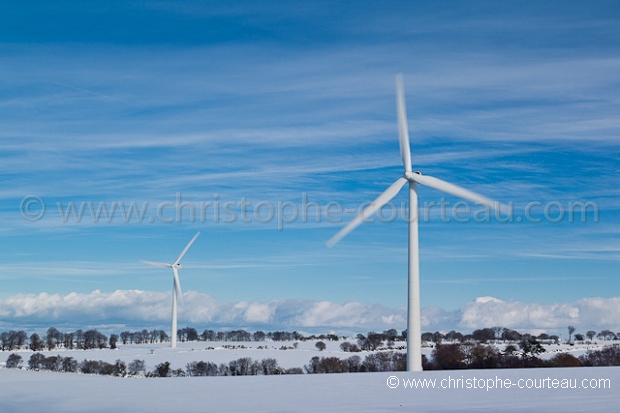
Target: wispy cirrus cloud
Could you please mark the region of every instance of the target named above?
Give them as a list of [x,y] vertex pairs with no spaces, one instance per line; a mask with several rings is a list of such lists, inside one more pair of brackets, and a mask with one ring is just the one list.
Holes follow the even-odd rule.
[[[266,302],[273,297],[299,297],[331,302],[373,299],[394,306],[394,291],[401,291],[406,258],[404,222],[362,226],[334,251],[326,251],[322,243],[353,214],[336,223],[290,224],[286,231],[264,225],[228,226],[184,221],[163,225],[135,222],[63,223],[53,210],[58,202],[174,202],[177,193],[192,202],[220,200],[299,201],[302,190],[323,206],[333,200],[351,209],[375,198],[402,173],[394,110],[394,73],[405,72],[409,122],[415,169],[514,205],[520,213],[528,201],[596,201],[601,207],[601,224],[468,225],[444,224],[435,212],[421,230],[422,261],[433,264],[423,270],[449,281],[478,280],[495,273],[506,279],[517,279],[532,268],[550,278],[579,277],[578,273],[596,273],[612,283],[618,233],[604,232],[618,221],[618,70],[618,30],[610,4],[553,7],[505,4],[490,9],[484,4],[442,6],[430,3],[388,4],[372,9],[341,3],[327,10],[307,3],[284,9],[263,3],[220,7],[193,2],[140,5],[112,4],[100,15],[84,4],[67,10],[41,4],[38,13],[18,5],[5,9],[0,48],[0,169],[3,185],[0,195],[0,234],[8,240],[0,253],[5,294],[44,291],[56,292],[143,288],[131,281],[137,268],[112,264],[145,257],[146,243],[134,242],[142,234],[173,240],[183,231],[209,230],[215,239],[204,256],[208,271],[231,271],[237,265],[240,280],[250,268],[263,282],[235,295],[223,296],[229,286],[222,282],[217,295],[231,302]],[[461,301],[480,295],[528,297],[528,289],[515,283],[501,291],[489,291],[481,283],[476,291],[461,292],[456,301],[437,288],[424,294],[436,304]],[[19,204],[27,195],[39,195],[48,203],[49,215],[37,222],[24,221]],[[583,278],[568,288],[551,292],[565,301],[575,299],[574,291],[601,291]],[[258,262],[266,255],[292,258],[283,265],[244,267],[239,259]],[[320,286],[365,280],[360,289],[314,287],[304,281],[318,279]],[[420,187],[420,201],[438,201],[443,194]],[[273,307],[260,304],[252,309],[254,320],[265,319]],[[88,261],[107,260],[111,271],[91,267]],[[41,261],[52,268],[49,275],[34,263]],[[79,24],[84,21],[94,22],[86,32]],[[190,287],[212,292],[208,285]],[[396,201],[406,201],[405,190]],[[83,278],[79,287],[69,282]]]

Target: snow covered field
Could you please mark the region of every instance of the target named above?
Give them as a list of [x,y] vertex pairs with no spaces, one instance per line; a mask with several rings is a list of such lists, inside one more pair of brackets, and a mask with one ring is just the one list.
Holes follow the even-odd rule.
[[[352,353],[342,352],[338,346],[344,341],[324,341],[326,347],[325,351],[320,351],[315,347],[317,340],[295,342],[291,341],[237,342],[194,342],[178,343],[177,349],[171,349],[169,343],[121,345],[115,350],[106,349],[98,350],[66,350],[62,349],[39,352],[47,356],[60,355],[64,357],[72,357],[78,361],[86,359],[93,360],[100,360],[112,363],[119,359],[127,364],[136,359],[145,360],[146,371],[151,371],[157,364],[168,361],[173,369],[185,369],[188,362],[199,361],[212,362],[217,364],[226,363],[244,357],[248,357],[259,361],[266,358],[275,358],[280,366],[286,368],[298,367],[303,368],[313,356],[346,358],[358,354],[362,359],[368,352]],[[16,351],[16,353],[22,355],[24,365],[33,352],[29,350]],[[11,352],[0,353],[0,366],[3,366],[6,359]],[[427,348],[424,353],[429,357],[431,349]],[[282,347],[288,348],[283,351]]]
[[[412,411],[437,412],[453,411],[564,412],[617,411],[620,398],[617,387],[620,382],[620,367],[590,368],[582,367],[555,369],[470,370],[430,371],[419,373],[357,373],[269,376],[148,378],[122,378],[66,373],[38,372],[0,368],[0,412],[7,412],[102,412],[117,411],[140,412],[204,412],[208,411],[257,412],[311,411],[356,412]],[[314,356],[334,356],[345,358],[353,354],[339,351],[339,342],[326,342],[328,348],[320,353],[314,345],[316,341],[298,342],[297,349],[279,350],[280,346],[293,347],[293,342],[238,343],[245,345],[247,349],[226,349],[221,346],[236,344],[203,342],[181,343],[175,351],[164,344],[122,346],[117,350],[83,350],[42,352],[47,355],[71,356],[77,360],[90,359],[113,362],[119,358],[127,363],[135,359],[145,359],[147,370],[164,361],[169,361],[172,368],[183,368],[190,361],[209,361],[222,364],[241,357],[250,357],[256,360],[275,357],[283,368],[302,367]],[[585,351],[585,347],[551,346],[578,356]],[[434,388],[411,388],[411,379],[428,379],[426,385]],[[20,351],[25,363],[33,352]],[[10,352],[3,352],[0,356],[3,365]],[[571,386],[576,388],[560,388],[563,379]],[[554,379],[561,383],[553,389]],[[504,388],[497,389],[500,379]],[[428,355],[432,349],[427,348],[423,351]],[[505,387],[507,380],[512,384],[510,388]],[[366,353],[355,353],[363,358]],[[442,388],[451,383],[453,388]],[[256,349],[265,345],[268,349]]]
[[[94,360],[100,360],[112,363],[119,359],[127,364],[136,359],[145,360],[146,371],[151,371],[157,364],[168,361],[173,369],[185,369],[188,362],[199,361],[212,362],[217,364],[230,362],[242,357],[248,357],[259,361],[266,358],[273,358],[277,360],[279,365],[284,368],[298,367],[303,368],[313,356],[326,357],[337,357],[342,359],[357,355],[363,359],[369,352],[350,353],[341,351],[339,345],[345,341],[355,343],[355,338],[346,340],[334,341],[324,341],[327,349],[320,351],[315,347],[317,340],[312,340],[295,342],[291,341],[237,342],[194,342],[178,343],[177,349],[171,349],[168,343],[121,345],[115,350],[106,349],[98,350],[67,350],[61,349],[39,352],[47,356],[60,355],[64,357],[72,357],[79,362],[85,359]],[[595,350],[603,348],[605,342],[600,342],[604,344],[545,345],[546,353],[541,353],[540,358],[549,358],[560,352],[568,352],[576,357],[580,356],[590,349]],[[29,350],[14,351],[22,356],[24,366],[33,352]],[[0,352],[0,366],[4,366],[6,359],[11,352]],[[432,347],[422,347],[422,352],[430,360]],[[503,349],[506,344],[498,344],[498,348]],[[405,345],[397,341],[396,346]],[[288,348],[283,351],[282,347]]]
[[[516,412],[572,412],[617,411],[620,398],[617,387],[620,382],[620,368],[519,369],[507,370],[434,371],[419,373],[367,373],[267,376],[211,377],[145,379],[131,379],[64,373],[53,373],[0,369],[0,412],[108,412],[112,411],[143,412],[288,412],[292,411],[309,412],[385,412],[394,411],[445,412],[449,411]],[[519,379],[572,379],[580,388],[584,379],[586,386],[591,380],[608,379],[612,388],[541,389],[512,387],[508,389],[440,389],[439,385],[449,378],[457,378],[495,381],[499,378],[517,383]],[[435,379],[436,389],[404,388],[404,380],[414,378]],[[397,377],[399,386],[395,389],[387,386],[389,376]]]

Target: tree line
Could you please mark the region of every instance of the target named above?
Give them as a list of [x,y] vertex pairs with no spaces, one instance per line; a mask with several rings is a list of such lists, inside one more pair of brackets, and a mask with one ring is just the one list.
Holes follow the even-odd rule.
[[[400,371],[406,370],[406,354],[394,351],[382,351],[365,355],[364,359],[356,355],[347,358],[314,356],[303,368],[281,368],[275,358],[268,358],[258,361],[246,356],[226,363],[218,364],[206,361],[196,361],[188,363],[184,369],[173,369],[168,361],[159,364],[151,371],[146,371],[144,360],[135,360],[128,364],[118,359],[114,364],[98,360],[84,360],[78,363],[73,357],[51,356],[47,357],[40,353],[32,354],[27,363],[28,370],[105,375],[120,377],[142,376],[147,377],[180,377],[269,375],[379,372]],[[516,355],[516,348],[511,344],[501,352],[495,347],[478,343],[474,345],[448,344],[438,344],[433,350],[431,360],[423,356],[423,370],[485,369],[500,368],[551,367],[608,366],[620,366],[620,345],[614,345],[598,350],[590,350],[578,358],[568,353],[559,353],[547,360],[542,360],[536,356],[545,351],[533,336],[523,338],[519,345],[521,351]],[[7,359],[5,368],[21,368],[22,356],[13,352]]]
[[589,350],[578,358],[568,353],[559,353],[544,361],[538,356],[546,351],[535,337],[527,335],[520,340],[517,346],[510,344],[501,350],[494,346],[480,343],[448,344],[437,344],[431,354],[431,360],[423,359],[423,370],[483,369],[502,368],[553,367],[608,366],[620,366],[620,345],[616,344],[599,350]]
[[[559,343],[560,339],[558,335],[551,335],[544,333],[534,336],[504,327],[492,327],[474,330],[471,334],[464,335],[459,332],[451,331],[447,333],[435,332],[426,332],[422,334],[422,340],[428,342],[441,343],[446,341],[463,343],[469,341],[484,343],[491,342],[517,342],[521,340],[525,337],[533,337],[546,344]],[[602,341],[620,340],[620,333],[615,333],[607,329],[597,332],[591,329],[584,334],[580,333],[575,333],[576,329],[572,326],[568,326],[569,337],[567,342],[571,343],[575,341],[582,342],[586,341],[586,337],[590,342],[596,338]]]
[[[140,360],[136,360],[127,366],[124,361],[118,360],[114,364],[99,360],[90,360],[86,359],[81,362],[79,362],[72,357],[52,356],[46,356],[38,352],[31,355],[27,363],[27,369],[35,371],[47,371],[71,373],[75,373],[79,372],[85,374],[111,375],[119,377],[136,376],[144,371],[144,361]],[[8,358],[6,362],[6,368],[21,368],[22,358],[19,354],[13,353]]]
[[[124,331],[119,334],[112,334],[108,337],[95,329],[85,331],[79,330],[72,332],[62,332],[51,326],[42,337],[36,332],[29,335],[23,331],[9,331],[0,333],[0,350],[5,351],[12,351],[18,349],[30,349],[34,351],[53,350],[58,348],[73,349],[99,349],[108,348],[115,349],[120,342],[124,345],[161,343],[170,341],[169,335],[165,331],[157,329],[151,330]],[[323,340],[338,341],[339,337],[333,334],[326,334],[305,336],[295,331],[291,332],[281,331],[268,332],[258,331],[251,333],[244,330],[235,330],[226,332],[210,330],[204,330],[200,335],[195,328],[185,327],[177,331],[177,339],[181,342],[206,341],[237,342],[256,342],[268,340],[275,341],[292,341]]]
[[[94,329],[84,331],[62,332],[51,326],[42,336],[35,332],[30,335],[23,331],[8,331],[0,333],[0,350],[5,351],[28,348],[34,351],[53,350],[57,348],[74,349],[91,349],[116,348],[119,343],[123,345],[170,342],[167,332],[159,329],[149,330],[125,331],[107,336]],[[289,341],[301,341],[314,340],[337,341],[343,338],[334,334],[304,335],[296,331],[291,332],[283,331],[264,332],[259,330],[252,333],[245,330],[219,331],[208,329],[199,334],[195,328],[185,327],[177,331],[177,339],[181,342],[206,341],[232,342]],[[436,332],[424,332],[421,337],[423,341],[438,344],[447,342],[460,343],[476,342],[485,344],[491,342],[519,342],[525,337],[532,337],[514,330],[502,327],[494,327],[474,330],[470,335],[454,331],[446,333]],[[400,333],[393,328],[382,332],[370,332],[366,335],[358,334],[355,343],[345,342],[340,345],[341,349],[346,352],[373,351],[384,346],[390,349],[404,348],[402,343],[399,347],[397,343],[406,341],[408,331],[404,330]],[[583,342],[587,338],[590,342],[595,338],[606,341],[620,339],[620,335],[608,330],[598,332],[591,330],[583,334],[575,332],[575,327],[569,326],[569,344],[574,341]],[[559,343],[559,336],[542,333],[534,337],[543,344]]]
[[[48,371],[70,373],[78,373],[96,375],[107,375],[121,377],[143,376],[148,377],[221,376],[268,375],[293,374],[303,374],[303,370],[299,368],[293,368],[285,369],[279,366],[277,360],[273,358],[268,358],[258,361],[246,356],[226,363],[217,364],[212,362],[196,361],[187,364],[185,369],[173,369],[168,361],[157,364],[152,371],[146,371],[144,360],[137,359],[127,364],[121,360],[111,363],[99,360],[92,360],[86,359],[79,362],[72,357],[52,356],[46,356],[38,352],[31,355],[25,368],[35,371]],[[13,352],[6,361],[6,368],[21,368],[23,360],[21,355]]]
[[[333,373],[394,371],[405,370],[406,364],[406,355],[401,353],[391,351],[367,355],[364,359],[356,355],[343,360],[336,357],[312,357],[309,363],[302,368],[296,367],[286,369],[280,366],[275,358],[270,358],[255,360],[249,357],[244,357],[225,363],[218,364],[206,361],[196,361],[188,363],[184,369],[173,369],[168,361],[157,364],[152,371],[146,371],[144,360],[135,360],[127,365],[123,360],[117,360],[114,364],[103,361],[86,359],[79,362],[72,357],[52,356],[46,356],[38,352],[31,355],[27,363],[27,369],[35,371],[46,371],[100,375],[109,375],[119,377],[141,376],[148,377],[169,377],[230,376],[267,375]],[[23,357],[16,353],[11,353],[6,362],[6,368],[21,368]]]
[[37,332],[33,333],[29,336],[23,331],[10,331],[0,333],[0,348],[5,351],[28,348],[34,351],[40,351],[45,349],[52,350],[57,348],[76,349],[100,349],[109,347],[115,349],[118,339],[118,335],[112,334],[109,338],[95,329],[86,331],[78,330],[74,332],[67,333],[61,332],[52,326],[47,330],[46,334],[41,337]]

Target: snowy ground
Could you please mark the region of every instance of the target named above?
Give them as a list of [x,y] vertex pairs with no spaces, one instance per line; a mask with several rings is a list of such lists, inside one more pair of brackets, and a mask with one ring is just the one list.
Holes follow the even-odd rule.
[[[355,355],[360,356],[362,360],[369,352],[354,353],[342,352],[339,347],[343,340],[335,342],[329,341],[324,341],[327,347],[324,351],[320,351],[315,347],[316,341],[295,342],[291,341],[275,342],[271,341],[257,342],[200,342],[178,343],[177,349],[170,349],[168,343],[129,345],[121,345],[115,350],[106,349],[100,350],[66,350],[62,349],[40,352],[46,356],[60,355],[64,357],[72,357],[79,362],[85,359],[94,360],[102,360],[113,364],[118,358],[127,364],[136,359],[144,360],[148,371],[152,371],[156,365],[165,361],[170,362],[173,369],[184,369],[188,363],[195,361],[201,361],[227,364],[231,361],[243,357],[249,357],[259,361],[266,358],[273,358],[277,360],[279,365],[285,368],[298,367],[303,368],[313,356],[346,358]],[[551,345],[546,346],[547,352],[540,355],[541,358],[549,358],[560,352],[568,352],[578,358],[589,349],[594,350],[600,349],[605,345],[613,342],[601,342],[601,344]],[[24,366],[33,352],[29,350],[15,351],[22,356]],[[6,359],[12,352],[0,352],[0,367],[4,366]],[[432,347],[423,347],[422,352],[430,359]],[[506,344],[498,344],[498,348],[503,349]],[[226,346],[235,346],[239,348],[231,349]],[[353,338],[349,342],[356,343]],[[280,350],[284,346],[288,350]],[[293,348],[297,342],[297,349]]]
[[[471,370],[431,371],[420,373],[359,373],[271,376],[152,378],[120,378],[67,373],[38,372],[0,368],[0,412],[100,412],[119,411],[142,412],[204,412],[208,411],[257,412],[311,411],[356,412],[414,411],[435,412],[458,411],[556,412],[617,411],[620,400],[620,368],[582,368],[555,369]],[[244,342],[245,349],[227,349],[222,346],[236,344],[211,342],[180,343],[176,351],[163,344],[122,346],[116,350],[79,350],[42,352],[47,355],[71,356],[78,360],[91,359],[111,362],[120,359],[128,363],[135,359],[145,359],[147,370],[164,361],[169,361],[172,368],[184,368],[190,361],[209,361],[222,364],[241,357],[250,357],[256,360],[275,357],[283,368],[302,367],[314,356],[334,356],[345,358],[355,354],[363,358],[367,353],[345,353],[340,351],[338,342],[326,342],[328,348],[321,352],[316,349],[314,341],[298,342],[297,349],[279,350],[282,346],[293,347],[293,342]],[[540,386],[542,379],[565,379],[577,388],[552,388],[553,382],[548,380],[545,388],[520,388],[518,380],[538,379],[537,383],[522,381],[520,386]],[[574,346],[548,346],[547,358],[559,351],[568,351],[577,356],[596,346],[578,345]],[[424,379],[435,380],[435,388],[405,388],[405,380]],[[450,379],[462,379],[461,388],[443,389]],[[496,389],[498,381],[515,383],[509,388]],[[1,352],[0,360],[1,367],[11,352]],[[20,351],[25,363],[33,352]],[[494,389],[477,388],[492,382]],[[424,353],[430,356],[431,348],[425,348]],[[603,388],[583,388],[592,384]],[[610,379],[605,384],[598,379]],[[464,388],[468,380],[470,388]]]
[[[377,373],[220,377],[193,377],[150,379],[131,379],[64,373],[53,373],[0,369],[0,412],[105,412],[116,411],[139,412],[318,412],[384,412],[397,411],[446,412],[450,411],[505,412],[573,412],[618,411],[620,374],[620,367],[603,368],[525,369],[503,370],[435,371],[419,373]],[[448,378],[459,379],[476,379],[478,383],[495,383],[497,378],[517,383],[519,379],[570,379],[578,388],[572,389],[550,388],[534,389],[514,387],[488,390],[482,388],[440,389],[442,379],[446,385]],[[404,379],[423,378],[435,380],[436,389],[405,388]],[[583,384],[598,383],[598,379],[609,379],[611,388],[583,388]],[[392,385],[399,383],[397,388],[387,386],[390,375]]]
[[[259,361],[266,358],[275,358],[280,366],[285,368],[298,367],[303,368],[313,356],[346,358],[356,354],[363,359],[368,352],[352,353],[341,352],[339,346],[343,341],[334,342],[324,341],[327,347],[324,351],[320,351],[315,347],[317,340],[302,342],[285,341],[243,342],[198,342],[178,343],[177,349],[171,349],[167,343],[128,345],[121,345],[115,350],[106,349],[98,350],[66,350],[40,351],[46,356],[60,355],[64,357],[72,357],[79,362],[85,359],[94,360],[102,360],[113,364],[118,358],[127,364],[136,359],[144,360],[147,371],[151,371],[156,365],[165,361],[170,362],[172,369],[185,369],[186,365],[193,361],[201,361],[226,364],[241,357],[249,357]],[[22,356],[24,366],[33,352],[29,350],[15,352]],[[0,366],[3,366],[6,359],[12,352],[0,352]],[[431,349],[425,349],[425,354],[430,355]],[[282,346],[288,349],[281,350]]]

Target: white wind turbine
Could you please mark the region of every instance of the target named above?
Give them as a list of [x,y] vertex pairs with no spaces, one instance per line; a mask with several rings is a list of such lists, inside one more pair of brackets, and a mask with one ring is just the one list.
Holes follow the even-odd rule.
[[329,240],[326,245],[330,248],[344,237],[398,194],[404,184],[409,183],[409,237],[408,270],[407,355],[407,371],[422,371],[421,336],[420,301],[419,268],[418,219],[418,206],[417,185],[422,184],[439,190],[489,207],[497,211],[500,207],[499,203],[458,186],[430,176],[423,175],[419,172],[412,172],[410,147],[405,105],[403,80],[402,75],[396,75],[396,96],[399,138],[401,156],[404,166],[404,174],[368,206],[361,211],[359,215]]
[[182,303],[182,299],[183,301],[178,273],[178,270],[182,268],[180,261],[193,243],[200,234],[199,231],[190,241],[183,250],[173,264],[141,260],[143,263],[155,266],[167,268],[172,268],[173,274],[172,310],[171,346],[171,348],[176,348],[177,338],[177,299]]

